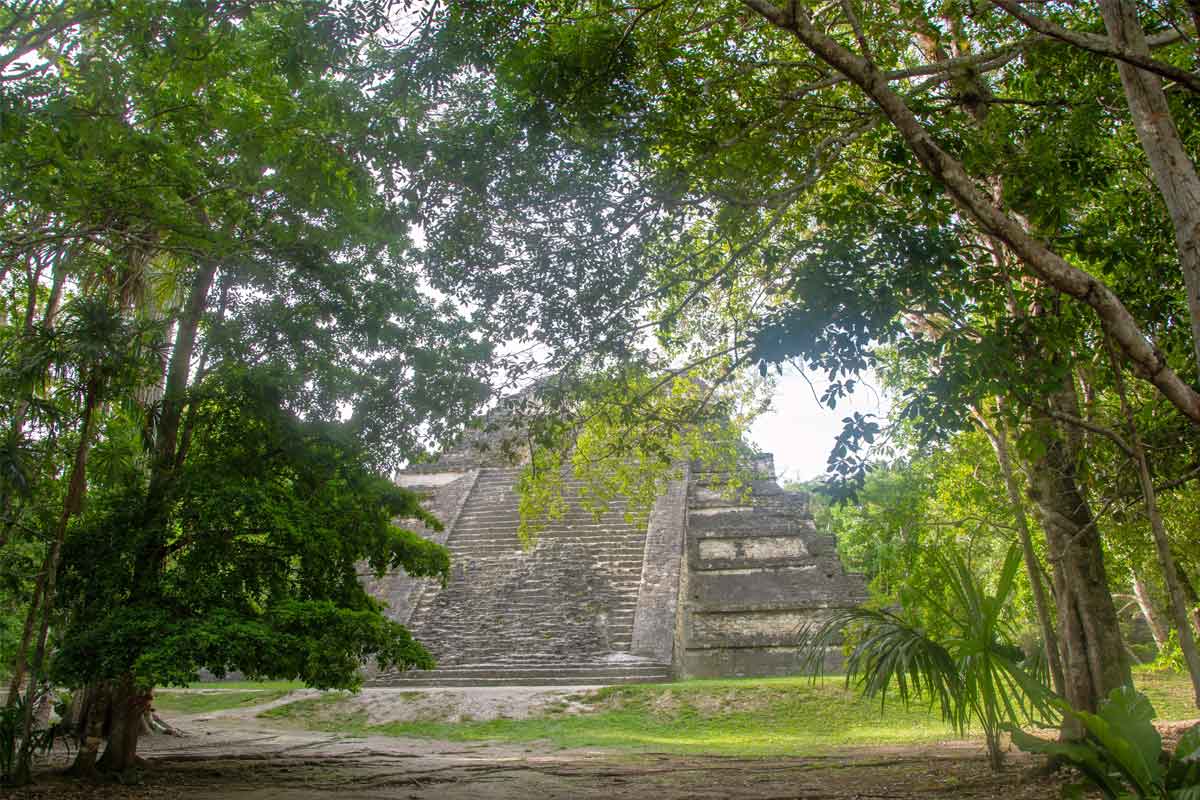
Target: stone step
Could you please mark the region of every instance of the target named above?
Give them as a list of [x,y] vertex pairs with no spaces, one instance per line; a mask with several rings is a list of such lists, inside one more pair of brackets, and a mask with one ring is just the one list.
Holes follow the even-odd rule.
[[591,554],[600,555],[606,552],[615,552],[633,554],[638,554],[645,550],[644,542],[634,542],[606,541],[600,538],[574,540],[567,538],[544,538],[536,540],[531,547],[526,548],[516,537],[483,537],[465,541],[453,540],[447,546],[454,552],[466,552],[472,549],[508,548],[529,555],[543,555],[550,553],[557,555],[565,551],[585,549]]
[[[562,531],[536,536],[530,540],[528,549],[532,551],[540,545],[544,547],[577,544],[587,545],[595,549],[624,549],[633,550],[644,549],[645,543],[643,537],[607,536],[602,532],[590,532]],[[465,534],[460,537],[453,537],[452,541],[455,547],[464,547],[476,545],[494,545],[499,544],[519,546],[526,549],[526,544],[510,531],[506,532],[497,531]]]
[[[462,552],[456,556],[452,554],[451,561],[452,566],[462,566],[465,571],[468,565],[496,567],[515,567],[527,565],[532,562],[541,562],[547,559],[529,555],[523,551],[511,549],[501,546],[490,548],[480,548],[475,550]],[[642,560],[631,554],[615,554],[613,559],[593,564],[595,571],[602,574],[610,570],[619,571],[623,569],[640,569]]]
[[375,676],[366,681],[367,686],[403,685],[408,686],[525,686],[606,685],[632,683],[666,682],[672,680],[671,670],[667,665],[578,667],[562,666],[518,667],[494,665],[483,666],[463,665],[427,671],[416,670],[400,673],[387,673]]
[[659,675],[670,671],[669,666],[658,664],[605,665],[557,665],[552,663],[527,665],[507,664],[492,664],[480,665],[468,664],[439,667],[433,670],[413,670],[395,675],[410,675],[423,672],[427,674],[435,673],[441,677],[456,677],[460,678],[485,677],[499,673],[529,678],[552,677],[567,675],[588,675],[598,677],[629,676],[634,675]]
[[[531,532],[531,538],[544,537],[550,535],[579,535],[589,533],[601,533],[616,537],[622,537],[631,539],[644,538],[646,532],[642,529],[618,524],[606,523],[581,522],[576,524],[563,524],[558,522]],[[471,535],[510,535],[517,538],[517,522],[511,521],[507,523],[490,522],[477,524],[465,522],[456,525],[452,534],[460,536]]]
[[[491,545],[459,550],[451,555],[452,564],[466,564],[470,562],[486,562],[495,567],[502,567],[507,564],[513,568],[523,567],[532,562],[553,561],[545,557],[545,553],[532,553],[502,545]],[[625,553],[611,553],[603,560],[596,558],[591,559],[598,570],[603,570],[609,567],[615,568],[639,566],[643,560],[639,551]],[[568,552],[563,555],[578,555]]]
[[[411,624],[415,634],[419,633],[418,628],[428,631],[445,630],[457,630],[469,633],[477,630],[482,635],[500,628],[516,628],[520,622],[519,630],[512,631],[513,636],[525,633],[532,637],[541,637],[549,627],[565,624],[592,626],[602,624],[610,630],[631,627],[633,611],[629,609],[606,613],[604,617],[582,617],[557,613],[536,613],[537,604],[513,604],[510,608],[496,609],[496,615],[488,615],[485,610],[481,617],[449,621],[439,620],[436,612],[431,616],[414,617]],[[462,605],[462,597],[449,604],[451,608]]]
[[[413,635],[435,649],[446,652],[447,648],[439,646],[436,640],[442,636],[452,636],[456,639],[475,639],[492,640],[496,633],[507,630],[506,643],[517,640],[532,641],[545,645],[550,641],[551,634],[562,633],[554,628],[576,621],[560,618],[522,619],[523,625],[519,630],[512,630],[513,617],[506,617],[503,624],[491,623],[449,624],[439,623],[433,620],[419,621],[411,627]],[[633,622],[631,614],[622,619],[619,615],[605,619],[602,629],[610,639],[621,638],[632,631]],[[569,633],[560,638],[570,639]],[[595,624],[594,620],[584,624]]]
[[[599,517],[589,514],[581,514],[573,517],[554,518],[534,527],[539,531],[569,528],[599,528],[627,532],[631,534],[644,532],[644,526],[626,521],[622,515],[603,515]],[[456,531],[499,528],[514,531],[520,522],[518,515],[514,514],[501,514],[473,515],[469,517],[459,516],[454,527]]]

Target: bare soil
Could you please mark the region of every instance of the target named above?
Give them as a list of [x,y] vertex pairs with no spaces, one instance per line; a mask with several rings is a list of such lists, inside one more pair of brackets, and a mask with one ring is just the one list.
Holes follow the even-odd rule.
[[539,800],[543,798],[689,800],[696,798],[851,800],[942,798],[1027,800],[1058,797],[1061,778],[1032,776],[1033,761],[1014,753],[1003,773],[990,773],[979,745],[969,742],[933,747],[886,747],[835,751],[819,757],[750,759],[722,757],[616,753],[612,751],[554,750],[544,746],[468,744],[374,736],[358,737],[274,728],[255,718],[261,706],[178,719],[187,736],[144,738],[141,750],[147,765],[126,783],[80,784],[60,776],[66,753],[43,765],[37,786],[0,794],[15,800],[308,800],[333,797],[357,800]]

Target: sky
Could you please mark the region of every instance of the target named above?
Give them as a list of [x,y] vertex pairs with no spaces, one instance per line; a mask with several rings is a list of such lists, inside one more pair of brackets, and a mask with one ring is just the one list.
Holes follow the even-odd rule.
[[841,401],[835,411],[822,406],[817,400],[828,382],[814,377],[811,388],[804,376],[794,370],[786,371],[776,379],[776,391],[773,397],[771,411],[759,417],[751,427],[751,439],[762,450],[774,454],[778,480],[782,482],[815,478],[824,475],[827,457],[842,426],[841,420],[854,411],[884,415],[888,408],[887,400],[881,393],[872,377],[860,384],[852,396]]

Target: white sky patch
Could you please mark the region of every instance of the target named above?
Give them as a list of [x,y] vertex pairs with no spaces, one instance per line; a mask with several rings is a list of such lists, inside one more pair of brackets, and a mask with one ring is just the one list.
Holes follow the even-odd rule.
[[890,407],[890,400],[878,389],[873,375],[867,375],[851,397],[843,399],[835,410],[822,405],[817,401],[829,382],[811,377],[812,385],[794,368],[785,368],[784,375],[775,377],[776,388],[771,409],[756,420],[750,430],[751,439],[760,449],[774,454],[779,481],[802,481],[824,476],[828,456],[842,427],[842,419],[855,411],[885,417]]

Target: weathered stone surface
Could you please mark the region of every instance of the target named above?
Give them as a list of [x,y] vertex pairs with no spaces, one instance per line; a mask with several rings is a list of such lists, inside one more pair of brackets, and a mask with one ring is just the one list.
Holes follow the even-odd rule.
[[680,571],[683,558],[688,496],[688,473],[686,467],[682,479],[671,482],[663,496],[657,501],[649,519],[642,574],[630,651],[660,663],[671,664],[674,657],[674,632],[678,607]]
[[755,568],[694,571],[689,586],[688,602],[705,609],[731,610],[824,607],[849,607],[861,603],[865,596],[860,584],[847,576],[833,559],[801,567]]
[[[464,472],[449,473],[453,480],[437,480],[437,476],[406,476],[410,480],[401,484],[424,495],[426,508],[443,523],[443,531],[437,531],[417,521],[400,521],[406,526],[433,541],[444,545],[478,476],[477,469]],[[377,577],[369,573],[365,570],[360,576],[368,591],[388,604],[386,612],[389,618],[406,623],[424,589],[437,584],[435,580],[410,577],[401,569]]]
[[[569,506],[563,518],[549,522],[529,549],[518,542],[517,469],[496,466],[467,448],[401,475],[401,483],[423,493],[434,512],[447,522],[445,532],[421,531],[452,550],[452,576],[446,587],[398,574],[363,579],[438,660],[440,669],[428,673],[367,674],[369,684],[406,683],[457,685],[614,682],[689,677],[792,674],[800,668],[797,646],[804,626],[820,624],[833,609],[859,604],[867,596],[861,577],[844,573],[833,538],[815,530],[806,495],[783,491],[774,480],[771,457],[756,460],[754,481],[732,497],[724,492],[726,477],[694,462],[657,502],[646,527],[628,523],[621,501],[599,516],[584,509],[578,498],[579,482],[566,481]],[[831,649],[827,666],[835,666],[840,655]]]
[[689,635],[689,645],[694,648],[709,648],[798,645],[805,627],[818,627],[828,618],[829,612],[819,609],[790,609],[770,610],[703,612],[689,612],[687,623]]
[[[802,655],[796,647],[757,647],[745,648],[723,647],[706,649],[689,649],[684,653],[681,672],[690,678],[760,677],[804,674]],[[827,673],[840,669],[842,659],[840,651],[832,648],[827,651],[822,670]]]
[[[857,605],[867,597],[863,578],[846,574],[837,556],[834,538],[819,533],[812,521],[807,495],[782,491],[768,472],[772,462],[762,461],[747,492],[728,494],[725,477],[711,472],[697,475],[689,492],[686,557],[681,584],[681,621],[677,629],[677,673],[685,677],[709,677],[794,674],[802,668],[798,648],[805,626],[820,625],[834,609]],[[825,653],[826,669],[841,665],[837,649]]]
[[802,538],[794,536],[758,536],[753,538],[745,537],[734,538],[720,537],[712,537],[698,541],[698,557],[703,561],[744,561],[756,562],[806,558],[810,555],[807,545]]
[[452,553],[452,575],[446,587],[426,587],[406,621],[411,633],[428,648],[441,668],[437,673],[416,675],[378,674],[368,680],[376,685],[414,680],[437,683],[439,674],[448,681],[516,682],[601,676],[614,680],[621,675],[666,678],[664,666],[646,671],[652,660],[634,656],[631,652],[635,612],[642,583],[646,537],[646,528],[626,521],[624,503],[616,503],[600,516],[583,510],[578,501],[578,482],[566,481],[570,509],[563,519],[549,521],[528,549],[518,539],[517,469],[482,467],[445,541]]

